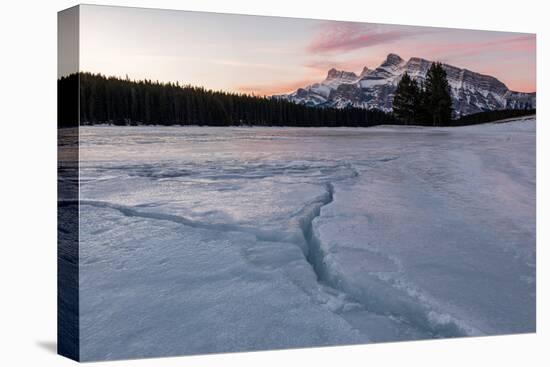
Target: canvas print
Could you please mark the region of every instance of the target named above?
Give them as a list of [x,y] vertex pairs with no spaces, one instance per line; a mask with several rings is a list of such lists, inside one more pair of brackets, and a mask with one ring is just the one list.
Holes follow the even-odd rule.
[[536,74],[536,38],[534,34],[103,6],[82,5],[59,12],[58,216],[59,354],[81,361],[89,361],[343,345],[536,332]]

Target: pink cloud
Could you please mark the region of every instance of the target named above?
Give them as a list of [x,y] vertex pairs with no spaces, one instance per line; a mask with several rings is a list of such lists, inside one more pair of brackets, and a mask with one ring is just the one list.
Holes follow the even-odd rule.
[[519,52],[534,51],[536,47],[535,35],[527,35],[523,36],[518,36],[487,41],[471,41],[453,42],[443,41],[426,43],[422,48],[422,52],[443,58],[442,60],[456,59],[456,58],[479,55],[485,55],[489,52]]
[[[304,72],[300,80],[268,83],[255,85],[251,84],[237,86],[236,90],[242,93],[252,93],[258,95],[269,95],[287,93],[309,84],[323,80],[328,70],[332,68],[360,73],[364,65],[374,69],[382,62],[388,52],[396,53],[406,59],[414,56],[447,63],[497,77],[513,90],[526,91],[535,91],[534,62],[536,43],[535,35],[525,34],[492,34],[481,32],[479,36],[473,32],[457,35],[455,30],[440,29],[410,28],[346,22],[324,22],[318,26],[317,33],[311,40],[305,50],[309,56],[300,66],[304,68]],[[345,54],[357,50],[361,52]]]
[[421,57],[444,62],[484,74],[494,76],[506,84],[510,89],[529,92],[536,90],[535,79],[535,61],[536,39],[534,35],[515,35],[491,40],[450,42],[440,41],[427,43],[415,50],[409,49],[407,53],[422,53]]
[[315,37],[307,48],[307,51],[311,53],[324,53],[338,51],[349,51],[353,50],[391,42],[411,35],[412,33],[399,30],[395,30],[389,29],[385,30],[375,25],[357,23],[339,22],[322,23],[320,33]]

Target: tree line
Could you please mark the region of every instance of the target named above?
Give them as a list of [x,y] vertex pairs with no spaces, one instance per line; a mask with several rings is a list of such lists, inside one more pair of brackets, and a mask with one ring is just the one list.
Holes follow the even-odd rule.
[[[107,77],[103,75],[83,72],[58,79],[58,90],[60,103],[59,109],[59,126],[75,126],[75,115],[79,117],[81,125],[92,124],[141,125],[197,125],[220,126],[243,125],[276,126],[368,126],[397,123],[393,115],[382,111],[357,108],[319,108],[296,104],[281,99],[209,90],[204,88],[176,83],[164,83],[150,80],[134,81],[127,78]],[[75,88],[80,91],[79,112],[75,114],[74,107],[69,103],[74,103],[75,95]]]
[[519,117],[531,115],[536,114],[536,109],[533,109],[528,106],[523,109],[512,109],[489,111],[481,112],[473,114],[463,116],[455,120],[454,124],[458,126],[471,125],[490,122]]
[[452,120],[452,103],[445,71],[440,63],[435,63],[429,68],[425,83],[419,85],[405,72],[398,85],[393,99],[393,113],[349,107],[341,109],[309,106],[293,103],[282,99],[210,90],[200,87],[147,80],[138,81],[83,72],[69,75],[58,80],[58,123],[60,127],[100,124],[129,125],[195,125],[218,126],[246,125],[253,126],[300,126],[304,127],[369,126],[384,124],[408,124],[442,126],[466,125],[531,114],[536,110],[508,110],[484,112]]

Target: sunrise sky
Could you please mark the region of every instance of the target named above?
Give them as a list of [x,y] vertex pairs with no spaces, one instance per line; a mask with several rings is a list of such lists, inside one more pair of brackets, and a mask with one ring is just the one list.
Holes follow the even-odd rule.
[[388,53],[395,53],[406,59],[413,56],[440,61],[496,77],[513,90],[531,92],[536,90],[535,63],[535,35],[531,34],[420,27],[254,16],[84,5],[80,13],[80,70],[119,76],[127,75],[132,79],[148,79],[204,86],[211,89],[267,95],[289,92],[311,83],[321,81],[331,67],[359,73],[365,65],[374,69],[383,61]]

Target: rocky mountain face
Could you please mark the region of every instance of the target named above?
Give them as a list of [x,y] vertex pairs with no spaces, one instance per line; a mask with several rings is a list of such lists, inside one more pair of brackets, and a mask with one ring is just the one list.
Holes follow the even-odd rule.
[[[350,106],[371,109],[378,109],[388,112],[392,111],[392,105],[395,89],[405,71],[419,83],[425,82],[426,74],[433,61],[415,57],[406,61],[396,54],[389,54],[384,62],[374,70],[365,67],[359,75],[352,72],[330,69],[326,78],[321,82],[306,86],[290,94],[275,96],[297,103],[313,106],[321,106],[341,108]],[[491,110],[508,109],[536,108],[536,93],[523,93],[509,90],[504,83],[491,76],[481,74],[447,64],[443,64],[451,90],[454,114],[458,116]]]

